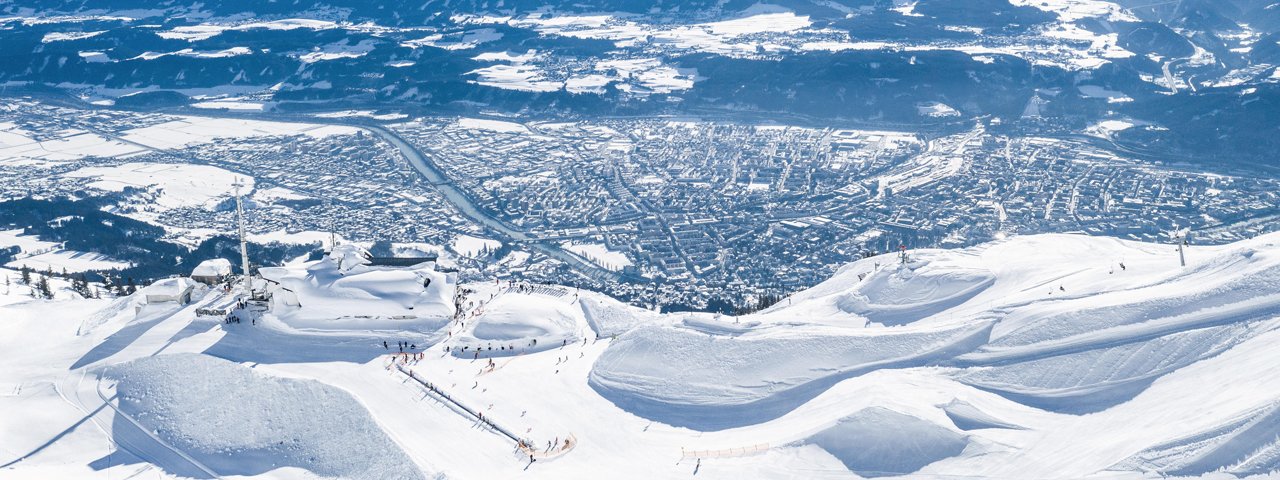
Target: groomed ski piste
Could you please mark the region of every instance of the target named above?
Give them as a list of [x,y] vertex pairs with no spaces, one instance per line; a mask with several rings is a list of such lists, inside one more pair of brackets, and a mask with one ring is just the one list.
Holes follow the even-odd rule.
[[[146,303],[148,289],[118,299],[79,299],[62,289],[57,300],[35,300],[14,283],[0,301],[0,477],[8,479],[89,478],[729,478],[851,478],[866,477],[1035,479],[1269,476],[1280,462],[1280,233],[1228,245],[1188,247],[1183,268],[1176,246],[1073,235],[1026,235],[959,250],[920,250],[868,258],[847,265],[829,280],[755,314],[737,317],[698,313],[658,314],[575,288],[495,281],[461,285],[456,303],[433,292],[409,294],[430,273],[404,278],[363,265],[296,264],[269,273],[293,287],[304,308],[334,285],[349,289],[317,303],[346,313],[328,328],[314,312],[251,305],[239,324],[197,313],[237,306],[236,291],[198,286],[190,303]],[[377,313],[363,329],[340,300],[348,297]],[[426,305],[418,320],[387,316],[413,305]]]

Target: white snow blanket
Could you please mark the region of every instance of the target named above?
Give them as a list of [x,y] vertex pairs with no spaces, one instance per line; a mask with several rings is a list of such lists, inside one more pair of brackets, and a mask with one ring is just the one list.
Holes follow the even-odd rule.
[[281,378],[261,374],[241,365],[203,355],[177,354],[145,358],[108,369],[103,373],[118,380],[117,390],[121,410],[167,441],[222,475],[259,475],[285,466],[301,468],[322,476],[359,479],[426,478],[350,394],[316,381]]
[[318,328],[352,327],[381,328],[404,327],[407,321],[433,320],[432,324],[437,326],[454,313],[453,296],[455,284],[449,276],[435,270],[433,263],[426,263],[411,267],[392,267],[370,266],[364,250],[354,245],[339,245],[324,259],[295,266],[264,268],[260,270],[262,277],[268,280],[273,297],[273,312],[282,320],[295,327]]

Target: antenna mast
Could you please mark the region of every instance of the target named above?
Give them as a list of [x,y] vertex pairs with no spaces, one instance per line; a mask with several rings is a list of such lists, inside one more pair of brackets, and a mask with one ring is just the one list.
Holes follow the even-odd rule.
[[1185,258],[1184,247],[1188,244],[1187,237],[1190,233],[1189,231],[1185,233],[1179,232],[1174,238],[1175,242],[1177,242],[1178,251],[1179,253],[1181,266],[1184,267],[1186,266],[1186,262]]
[[333,252],[336,247],[336,223],[334,217],[334,211],[332,206],[332,202],[330,202],[327,209],[329,215],[330,245],[330,252]]
[[235,190],[236,208],[240,249],[242,260],[242,268],[244,279],[244,293],[246,300],[252,299],[252,291],[250,271],[250,265],[247,253],[247,247],[243,211],[243,204],[240,192],[240,189],[243,185],[239,177],[237,177],[234,184]]

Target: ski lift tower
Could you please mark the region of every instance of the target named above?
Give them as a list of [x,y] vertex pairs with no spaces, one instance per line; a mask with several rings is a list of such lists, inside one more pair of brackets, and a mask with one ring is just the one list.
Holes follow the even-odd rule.
[[244,224],[243,205],[240,189],[243,185],[239,177],[237,177],[233,185],[235,189],[236,209],[240,250],[242,261],[242,268],[244,280],[244,294],[246,300],[252,299],[252,289],[250,271],[250,265],[247,253],[246,233]]

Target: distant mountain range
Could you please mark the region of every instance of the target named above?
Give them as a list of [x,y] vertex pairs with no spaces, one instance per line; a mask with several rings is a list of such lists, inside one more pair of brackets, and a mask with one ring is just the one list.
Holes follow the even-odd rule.
[[791,116],[819,123],[857,122],[935,129],[998,117],[1005,125],[1051,132],[1078,132],[1104,119],[1123,118],[1141,127],[1116,133],[1111,140],[1169,158],[1274,167],[1280,95],[1280,3],[1250,0],[1158,2],[1069,0],[891,1],[784,0],[771,3],[655,0],[384,2],[341,0],[324,2],[57,0],[53,1],[0,1],[0,83],[8,88],[55,87],[99,103],[140,108],[193,104],[201,107],[300,110],[373,106],[409,112],[491,112],[564,117],[668,113]]

